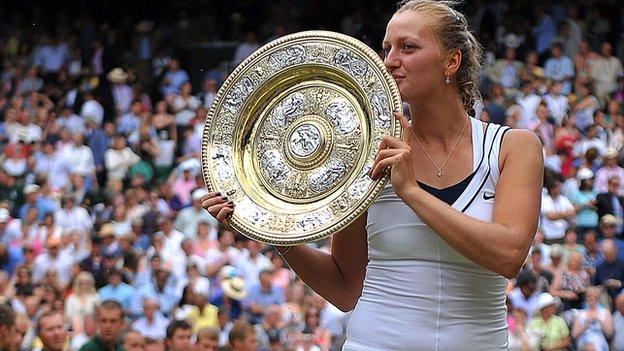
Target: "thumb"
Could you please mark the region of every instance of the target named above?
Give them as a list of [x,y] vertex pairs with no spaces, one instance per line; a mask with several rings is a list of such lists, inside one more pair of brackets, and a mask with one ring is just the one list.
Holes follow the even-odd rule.
[[398,112],[393,112],[394,117],[398,120],[402,127],[403,131],[401,140],[406,143],[410,142],[412,138],[412,134],[410,122],[408,120],[404,115]]

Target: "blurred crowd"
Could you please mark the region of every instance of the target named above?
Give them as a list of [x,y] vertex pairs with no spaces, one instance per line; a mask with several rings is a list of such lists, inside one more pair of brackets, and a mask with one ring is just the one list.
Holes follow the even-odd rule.
[[[0,350],[182,350],[340,350],[348,316],[321,298],[298,279],[272,247],[247,239],[220,226],[201,206],[200,199],[206,192],[201,173],[200,156],[204,119],[228,71],[265,42],[301,29],[325,28],[353,35],[378,50],[386,21],[396,7],[393,1],[345,1],[342,6],[318,1],[275,2],[269,6],[218,7],[229,16],[181,10],[170,18],[107,20],[87,9],[75,16],[62,16],[51,22],[40,7],[3,18],[0,31]],[[539,230],[522,272],[509,282],[508,315],[510,350],[624,350],[624,196],[624,70],[624,10],[618,1],[591,1],[581,4],[563,1],[474,1],[462,5],[486,50],[481,84],[483,99],[473,113],[482,120],[534,131],[542,139],[546,168]],[[200,86],[192,86],[188,64],[176,56],[181,46],[200,40],[238,42],[232,58],[201,72]],[[336,10],[325,18],[314,8],[322,3]],[[329,239],[312,245],[330,251]],[[253,11],[267,14],[261,22]]]

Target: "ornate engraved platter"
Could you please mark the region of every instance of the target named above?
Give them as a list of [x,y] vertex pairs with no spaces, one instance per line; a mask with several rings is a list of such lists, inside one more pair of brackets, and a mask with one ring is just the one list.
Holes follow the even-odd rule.
[[207,116],[202,145],[202,165],[204,178],[209,189],[226,195],[235,203],[235,209],[229,221],[233,228],[250,238],[275,245],[292,245],[319,240],[337,232],[348,225],[366,210],[387,182],[387,176],[373,182],[368,175],[375,158],[381,138],[385,135],[401,136],[401,127],[392,117],[392,111],[400,111],[401,101],[396,84],[375,52],[359,41],[341,34],[324,31],[308,31],[289,35],[266,44],[241,63],[228,78],[219,91]]

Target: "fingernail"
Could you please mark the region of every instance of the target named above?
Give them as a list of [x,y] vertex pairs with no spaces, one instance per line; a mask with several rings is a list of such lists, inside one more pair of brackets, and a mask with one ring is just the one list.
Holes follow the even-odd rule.
[[220,192],[216,192],[216,193],[217,196],[221,196],[221,193]]
[[221,197],[223,200],[227,200],[229,198],[227,196],[223,196]]

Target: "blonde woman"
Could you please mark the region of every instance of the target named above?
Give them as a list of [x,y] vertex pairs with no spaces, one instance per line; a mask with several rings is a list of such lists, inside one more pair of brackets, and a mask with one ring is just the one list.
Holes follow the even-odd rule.
[[75,278],[72,288],[72,293],[69,294],[65,302],[65,316],[68,322],[70,322],[74,330],[82,330],[85,315],[93,314],[96,306],[99,302],[99,298],[95,286],[94,278],[91,273],[82,270]]
[[[470,31],[464,15],[453,9],[451,1],[414,0],[402,2],[388,24],[383,42],[384,64],[397,84],[403,101],[408,104],[412,121],[397,112],[393,117],[404,127],[401,140],[387,136],[381,139],[377,158],[370,174],[374,180],[390,170],[390,181],[368,211],[332,239],[331,253],[305,245],[277,248],[288,264],[312,289],[343,311],[352,310],[343,351],[420,349],[425,350],[478,350],[487,345],[488,350],[507,350],[508,338],[505,307],[505,291],[508,279],[516,275],[524,262],[537,228],[543,175],[542,148],[535,133],[484,122],[470,116],[479,97],[477,75],[481,68],[481,47]],[[228,216],[236,209],[224,194],[211,193],[204,197],[203,206],[226,226]]]
[[600,351],[609,351],[609,345],[607,341],[613,336],[614,330],[612,317],[609,311],[600,305],[600,295],[601,291],[599,287],[592,286],[586,289],[586,296],[587,308],[583,310],[579,311],[575,319],[572,332],[573,339],[576,339],[577,349],[584,350],[588,344],[593,346],[593,350]]

